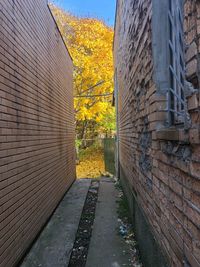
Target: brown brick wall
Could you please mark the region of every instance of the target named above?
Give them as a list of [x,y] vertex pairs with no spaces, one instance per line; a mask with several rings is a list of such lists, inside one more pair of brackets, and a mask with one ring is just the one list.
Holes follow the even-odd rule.
[[[188,98],[188,110],[192,121],[189,130],[181,129],[174,131],[163,129],[161,123],[167,115],[162,111],[166,106],[166,96],[158,94],[153,75],[152,36],[152,0],[146,0],[132,1],[118,0],[117,14],[115,30],[115,40],[114,49],[116,73],[118,88],[119,102],[118,106],[119,112],[119,151],[121,174],[126,180],[149,224],[152,232],[171,266],[200,266],[200,112],[200,106],[199,89]],[[194,88],[199,88],[199,61],[200,11],[200,1],[186,0],[185,5],[185,36],[187,47],[186,61],[187,65],[187,79],[193,84]]]
[[63,41],[45,0],[0,0],[0,7],[0,267],[9,267],[14,266],[34,239],[66,191],[75,179],[74,132],[74,125],[72,79],[72,61]]
[[186,58],[187,62],[187,79],[191,82],[193,83],[194,87],[199,87],[200,78],[199,67],[199,63],[200,41],[200,5],[199,1],[191,0],[186,0],[185,7],[185,28],[187,29],[185,37],[186,42],[187,46]]

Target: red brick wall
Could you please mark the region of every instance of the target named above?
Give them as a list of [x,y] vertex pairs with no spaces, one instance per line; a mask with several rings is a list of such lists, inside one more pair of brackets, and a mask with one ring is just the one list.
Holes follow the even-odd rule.
[[186,33],[185,38],[187,46],[186,61],[187,59],[187,79],[191,82],[192,82],[195,88],[199,87],[200,76],[199,69],[199,64],[200,42],[200,5],[199,1],[193,0],[186,0],[185,3],[185,25]]
[[[166,115],[162,110],[166,107],[166,96],[158,94],[153,75],[152,36],[152,0],[132,1],[119,0],[118,4],[115,31],[115,43],[114,48],[116,75],[118,87],[119,103],[118,107],[119,117],[119,151],[121,175],[124,178],[149,224],[154,236],[171,266],[200,266],[200,115],[200,106],[199,89],[188,98],[188,109],[191,120],[191,124],[188,130],[184,129],[175,130],[163,129],[162,123]],[[187,0],[185,4],[185,37],[187,45],[187,53],[186,57],[187,67],[187,78],[195,88],[199,88],[199,57],[200,5],[199,1]]]
[[72,61],[59,32],[45,0],[0,0],[0,7],[0,267],[7,267],[14,266],[34,239],[41,228],[47,220],[60,200],[75,178],[74,131],[73,96],[72,87]]

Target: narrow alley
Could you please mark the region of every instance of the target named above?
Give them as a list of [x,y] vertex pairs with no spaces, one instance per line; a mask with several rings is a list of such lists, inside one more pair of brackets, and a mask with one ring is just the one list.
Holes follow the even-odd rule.
[[200,0],[194,0],[24,0],[0,0],[0,267],[171,267],[200,267]]
[[[112,178],[102,178],[98,180],[84,179],[78,180],[74,183],[65,196],[54,213],[51,219],[42,232],[21,265],[21,267],[55,267],[76,267],[80,266],[93,267],[107,267],[140,266],[136,259],[134,261],[132,256],[133,252],[128,244],[120,233],[120,228],[121,224],[118,217],[117,210],[117,201],[119,201],[119,193]],[[87,216],[84,211],[84,202],[86,206],[88,192],[98,194],[94,223],[89,230],[86,222],[83,226],[84,236],[79,237],[77,250],[74,252],[75,239],[77,241],[77,232],[80,227],[81,216]],[[89,251],[84,251],[88,244]],[[72,257],[75,252],[75,258]]]

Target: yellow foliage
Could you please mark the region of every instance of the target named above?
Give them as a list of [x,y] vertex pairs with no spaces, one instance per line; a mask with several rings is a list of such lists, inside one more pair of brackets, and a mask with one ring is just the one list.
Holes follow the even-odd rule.
[[[74,16],[59,9],[54,6],[50,6],[56,19],[61,32],[72,56],[74,65],[74,95],[97,95],[111,93],[113,92],[113,58],[112,53],[113,33],[113,29],[105,25],[104,22],[96,19],[88,18],[81,18]],[[91,120],[99,123],[103,121],[107,113],[112,114],[114,119],[114,109],[111,104],[112,100],[112,94],[111,96],[86,98],[75,98],[75,105],[76,119],[79,121]],[[90,90],[87,89],[92,87],[103,80],[103,82],[100,86],[96,86]]]
[[85,150],[84,153],[80,158],[80,162],[77,166],[77,178],[94,178],[99,177],[105,174],[105,167],[104,160],[103,149],[90,147]]

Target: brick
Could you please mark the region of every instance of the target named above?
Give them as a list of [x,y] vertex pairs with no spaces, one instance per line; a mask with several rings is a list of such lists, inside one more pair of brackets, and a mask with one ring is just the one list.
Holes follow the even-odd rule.
[[198,129],[191,129],[189,132],[189,137],[191,144],[200,144],[200,130]]
[[1,56],[0,65],[0,137],[1,141],[0,148],[0,227],[1,231],[0,252],[0,267],[15,266],[31,244],[46,221],[75,178],[75,164],[74,143],[75,131],[74,127],[72,74],[73,64],[71,58],[59,33],[45,0],[34,0],[20,1],[2,0],[1,4],[0,49]]
[[188,98],[188,110],[192,110],[197,109],[199,105],[198,101],[197,94],[193,94],[192,96]]
[[186,53],[186,60],[189,61],[194,57],[196,57],[197,53],[197,46],[195,42],[192,42],[189,46]]
[[187,77],[189,77],[195,75],[196,75],[197,69],[197,59],[195,58],[191,60],[187,65],[186,73]]
[[[121,172],[131,190],[134,184],[134,195],[137,195],[137,200],[144,215],[149,224],[150,228],[155,234],[155,238],[160,245],[169,262],[169,266],[183,266],[187,264],[200,267],[199,251],[200,217],[199,207],[200,185],[200,148],[199,125],[200,121],[199,110],[199,96],[197,92],[188,98],[188,111],[191,121],[191,125],[188,130],[180,125],[172,127],[167,127],[166,118],[167,101],[166,94],[159,91],[154,82],[154,70],[152,50],[152,26],[151,22],[153,14],[152,5],[152,0],[135,1],[118,1],[117,15],[115,28],[114,55],[115,66],[117,70],[116,77],[119,87],[119,125],[120,129],[119,138],[119,148]],[[186,70],[186,78],[195,88],[199,88],[200,76],[198,72],[200,44],[200,5],[198,1],[185,0],[184,28],[187,51],[185,56]],[[147,181],[152,178],[152,187],[147,185]]]
[[190,169],[191,175],[199,179],[200,169],[200,163],[196,162],[192,162],[190,165]]

